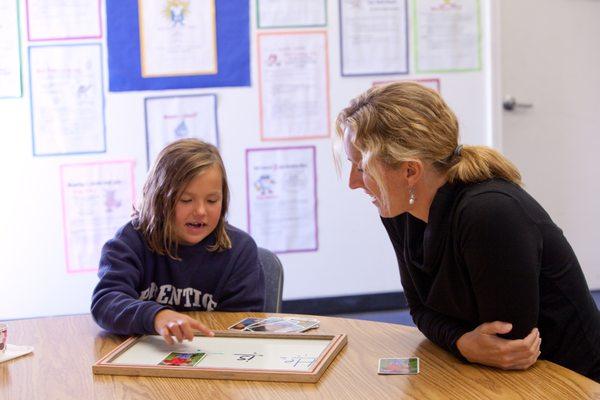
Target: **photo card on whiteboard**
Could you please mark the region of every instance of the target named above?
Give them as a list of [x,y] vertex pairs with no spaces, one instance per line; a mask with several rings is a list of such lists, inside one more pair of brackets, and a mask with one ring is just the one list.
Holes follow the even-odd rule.
[[144,99],[146,128],[147,164],[148,169],[160,151],[168,144],[178,139],[187,138],[197,138],[219,147],[219,136],[217,112],[217,94],[198,94],[194,95],[148,97]]
[[318,251],[318,243],[316,155],[316,146],[299,146],[295,147],[265,148],[246,149],[246,176],[248,232],[254,238],[258,245],[277,253]]
[[[171,377],[212,379],[246,380],[284,382],[301,382],[316,383],[347,342],[347,336],[343,334],[330,335],[297,333],[282,334],[249,332],[215,331],[215,337],[200,336],[198,333],[191,342],[187,341],[169,346],[160,335],[147,335],[130,338],[95,363],[92,367],[94,374]],[[169,360],[168,365],[164,362],[165,358]]]

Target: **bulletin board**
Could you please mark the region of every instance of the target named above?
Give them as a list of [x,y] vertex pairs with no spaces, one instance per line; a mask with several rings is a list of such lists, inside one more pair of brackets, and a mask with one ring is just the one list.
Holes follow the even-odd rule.
[[[207,3],[184,0],[75,0],[71,1],[29,0],[29,13],[23,1],[3,0],[0,5],[7,24],[0,23],[0,127],[4,133],[0,150],[0,167],[4,172],[3,185],[17,195],[0,197],[0,218],[9,229],[0,229],[0,252],[4,255],[0,288],[5,299],[27,297],[18,307],[0,301],[0,320],[90,312],[90,295],[98,281],[97,270],[101,246],[130,220],[133,199],[138,201],[152,161],[160,147],[177,138],[198,137],[217,145],[224,162],[230,191],[228,223],[251,234],[257,244],[278,254],[285,272],[284,301],[394,293],[402,290],[395,253],[374,206],[362,190],[348,189],[349,165],[341,147],[336,147],[334,120],[351,99],[380,82],[412,80],[437,89],[459,118],[462,143],[491,145],[495,116],[492,62],[490,21],[493,15],[489,0],[312,0],[300,1],[278,0],[214,0],[214,19]],[[159,66],[170,67],[183,53],[185,43],[191,43],[191,51],[213,57],[216,44],[217,73],[154,70]],[[216,31],[216,43],[209,34],[204,44],[211,51],[199,52],[195,41],[179,41],[172,48],[158,46],[143,56],[141,43],[148,38],[187,38],[188,28],[210,33],[200,22],[210,20]],[[452,25],[459,22],[469,29],[455,37]],[[336,170],[333,151],[341,151],[341,174]],[[141,59],[151,60],[149,74],[143,75]],[[19,88],[23,71],[23,97]],[[436,36],[427,35],[434,26]],[[159,47],[165,55],[153,53]]]
[[330,335],[247,333],[216,331],[214,337],[196,335],[192,341],[169,345],[159,335],[148,335],[130,338],[93,365],[93,373],[100,374],[220,379],[270,381],[303,382],[316,383],[347,342],[346,334]]

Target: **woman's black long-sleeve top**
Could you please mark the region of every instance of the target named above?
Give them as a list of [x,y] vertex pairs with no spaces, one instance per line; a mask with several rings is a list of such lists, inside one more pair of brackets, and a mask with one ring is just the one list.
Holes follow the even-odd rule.
[[541,357],[559,364],[600,382],[600,313],[592,297],[574,252],[560,230],[541,206],[519,186],[499,179],[473,184],[446,184],[439,189],[432,203],[427,223],[405,213],[393,218],[381,218],[393,244],[399,264],[401,280],[413,320],[421,331],[432,341],[460,357],[456,342],[461,336],[484,322],[503,321],[513,323],[513,330],[503,337],[512,339],[526,337],[534,327],[538,327],[542,338]]

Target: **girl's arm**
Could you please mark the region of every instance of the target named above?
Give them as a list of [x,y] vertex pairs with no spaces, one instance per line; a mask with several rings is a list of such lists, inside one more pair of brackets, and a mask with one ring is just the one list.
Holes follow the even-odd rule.
[[137,247],[137,243],[129,237],[119,235],[105,244],[102,250],[98,275],[100,279],[93,292],[91,308],[92,316],[101,327],[114,333],[127,335],[136,334],[155,334],[154,320],[156,315],[159,311],[168,308],[153,301],[143,301],[139,299],[140,295],[137,290],[142,274],[142,262],[133,247]]

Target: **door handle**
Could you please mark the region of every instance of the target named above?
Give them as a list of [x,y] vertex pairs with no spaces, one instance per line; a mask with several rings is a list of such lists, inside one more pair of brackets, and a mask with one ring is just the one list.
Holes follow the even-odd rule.
[[509,95],[506,95],[503,101],[503,106],[504,110],[508,111],[512,111],[516,108],[532,108],[534,104],[528,103],[518,103],[514,97]]

